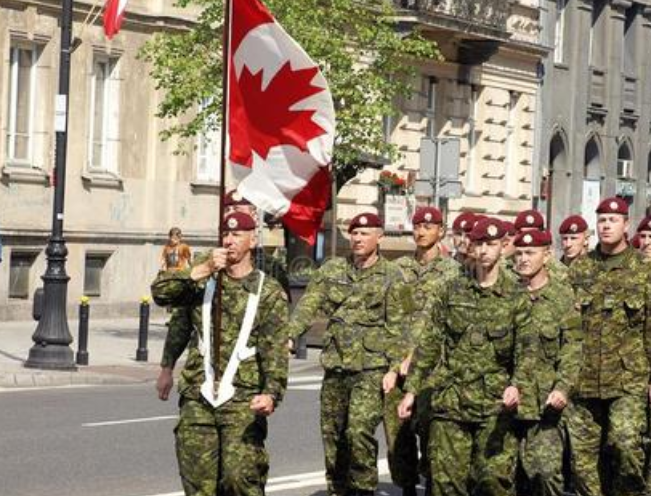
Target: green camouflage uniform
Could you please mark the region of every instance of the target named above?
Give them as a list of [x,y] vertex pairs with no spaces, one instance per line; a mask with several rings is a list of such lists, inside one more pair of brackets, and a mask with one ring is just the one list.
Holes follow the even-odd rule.
[[[172,365],[189,342],[188,358],[179,380],[180,418],[175,431],[178,463],[186,495],[207,496],[222,494],[229,496],[263,496],[268,469],[268,458],[264,446],[267,430],[267,422],[265,417],[255,415],[249,407],[251,399],[257,394],[270,394],[277,403],[281,401],[286,387],[288,362],[286,325],[288,314],[287,297],[278,283],[270,277],[265,278],[261,297],[248,345],[257,348],[254,356],[241,362],[234,380],[236,391],[234,399],[215,409],[202,398],[200,387],[204,381],[203,358],[199,349],[199,339],[202,334],[202,301],[206,280],[195,282],[190,279],[190,270],[161,273],[152,285],[152,294],[157,304],[185,307],[185,312],[178,312],[171,322],[163,356],[163,363]],[[233,351],[239,333],[249,294],[257,292],[260,273],[254,271],[240,281],[223,275],[222,308],[222,325],[219,367],[215,372],[216,378],[222,375]]]
[[417,395],[428,381],[432,390],[430,409],[433,419],[430,424],[428,453],[432,477],[432,492],[433,496],[508,495],[513,493],[518,446],[513,429],[513,414],[503,410],[502,401],[504,390],[512,384],[522,392],[532,381],[521,373],[532,369],[535,359],[536,336],[532,332],[529,300],[523,289],[501,269],[498,281],[490,288],[482,288],[474,277],[464,274],[457,276],[435,294],[415,323],[421,336],[406,384],[406,390]]
[[568,421],[578,493],[582,496],[596,496],[604,493],[634,495],[644,493],[644,462],[643,437],[647,431],[646,421],[651,353],[649,344],[650,328],[649,273],[639,254],[629,247],[620,254],[610,256],[600,253],[599,248],[571,265],[570,278],[582,316],[583,336],[583,358],[572,409],[568,413]]
[[322,312],[328,319],[321,359],[325,372],[321,394],[321,428],[325,454],[326,475],[329,496],[347,496],[350,491],[374,491],[378,483],[377,464],[378,445],[374,433],[382,418],[382,377],[391,368],[397,370],[403,355],[400,346],[403,340],[404,317],[413,305],[408,292],[400,292],[402,276],[398,268],[381,256],[372,267],[357,269],[350,259],[337,258],[329,261],[314,273],[304,295],[293,312],[290,324],[290,334],[294,340],[308,330],[318,313]]
[[[397,412],[398,406],[405,394],[400,386],[385,396],[384,421],[384,428],[388,451],[388,460],[392,481],[399,487],[411,487],[417,485],[419,481],[419,467],[418,446],[415,429],[417,429],[421,440],[421,456],[420,469],[426,477],[429,472],[429,468],[426,460],[427,442],[427,407],[429,403],[429,397],[426,392],[419,395],[417,411],[418,421],[415,425],[399,420]],[[427,297],[435,291],[437,287],[458,274],[460,270],[459,264],[451,258],[439,256],[427,264],[421,264],[412,256],[398,258],[395,262],[401,270],[406,283],[417,306],[422,307]],[[417,335],[408,335],[405,348],[410,351],[405,354],[405,359],[413,349],[417,340]],[[421,430],[418,425],[426,425]]]
[[530,295],[532,306],[531,312],[533,327],[538,334],[537,359],[533,375],[535,382],[523,391],[521,404],[518,409],[519,429],[521,436],[520,459],[525,481],[521,493],[531,496],[562,496],[564,489],[563,463],[567,442],[564,414],[546,405],[547,398],[552,391],[560,391],[569,399],[578,374],[581,357],[581,314],[575,309],[572,290],[568,283],[551,278],[544,287]]

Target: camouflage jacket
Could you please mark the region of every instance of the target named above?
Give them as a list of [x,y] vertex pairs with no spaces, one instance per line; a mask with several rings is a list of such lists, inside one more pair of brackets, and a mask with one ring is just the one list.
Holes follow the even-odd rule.
[[[432,261],[424,265],[420,263],[412,256],[405,256],[395,260],[395,264],[401,269],[405,282],[405,291],[409,290],[415,305],[415,312],[421,311],[427,305],[426,302],[429,297],[435,293],[439,287],[443,285],[459,274],[462,270],[458,262],[448,257],[437,257]],[[409,352],[413,350],[419,338],[414,332],[417,328],[410,326],[407,338],[407,344],[409,348]],[[405,356],[409,355],[408,351]]]
[[505,270],[501,270],[498,281],[490,288],[482,288],[474,277],[465,273],[454,278],[428,302],[428,308],[424,309],[414,323],[419,329],[420,338],[406,383],[406,390],[417,395],[426,386],[432,391],[431,409],[434,416],[461,421],[480,421],[501,411],[503,391],[510,385],[529,390],[532,379],[526,375],[535,365],[536,337],[532,330],[529,299],[522,287],[514,282]]
[[290,336],[295,339],[308,330],[319,313],[324,314],[328,320],[324,338],[321,362],[325,369],[339,369],[349,371],[371,370],[399,366],[403,354],[402,343],[404,339],[406,323],[404,316],[414,310],[409,292],[401,292],[404,282],[401,271],[393,264],[381,256],[373,266],[363,269],[356,268],[351,259],[335,258],[326,263],[314,273],[303,296],[294,310],[290,322]]
[[538,420],[545,410],[547,397],[553,390],[559,390],[569,398],[577,379],[581,358],[581,322],[580,313],[575,309],[572,290],[568,283],[550,277],[549,283],[534,293],[530,293],[532,326],[538,337],[536,365],[530,375],[534,382],[527,387],[523,386],[521,403],[518,409],[518,416],[523,419]]
[[651,358],[651,302],[649,270],[644,264],[640,255],[630,247],[621,253],[613,256],[603,255],[598,248],[572,265],[570,271],[570,282],[575,292],[577,307],[581,309],[583,332],[583,359],[575,395],[581,398],[615,398],[626,394],[645,395],[648,388]]
[[[236,389],[235,401],[244,400],[261,393],[272,395],[277,402],[281,400],[287,384],[288,354],[286,349],[288,338],[286,328],[288,313],[287,296],[277,281],[266,275],[257,313],[247,346],[256,348],[256,355],[240,363],[234,382]],[[182,353],[182,342],[189,343],[188,357],[179,381],[179,394],[197,399],[201,396],[200,389],[205,377],[203,370],[203,358],[199,349],[199,339],[202,334],[202,301],[207,279],[195,282],[190,277],[190,269],[184,271],[160,273],[151,286],[152,295],[157,304],[178,307],[179,317],[175,326],[170,326],[167,341],[174,342],[170,347],[175,355]],[[240,281],[223,275],[221,338],[219,354],[219,370],[214,372],[217,379],[221,377],[231,356],[238,336],[250,293],[255,293],[258,287],[259,271],[254,271]],[[212,333],[214,338],[214,319]]]

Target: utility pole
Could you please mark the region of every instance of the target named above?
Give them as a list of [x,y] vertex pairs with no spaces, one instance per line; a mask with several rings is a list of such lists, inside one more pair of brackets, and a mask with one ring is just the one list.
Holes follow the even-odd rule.
[[47,260],[46,272],[42,277],[44,284],[44,293],[43,312],[32,338],[34,342],[24,366],[29,368],[71,370],[76,369],[73,352],[70,346],[72,339],[68,326],[66,305],[67,301],[67,287],[69,279],[65,266],[68,252],[63,235],[64,207],[66,167],[71,51],[73,4],[73,0],[62,0],[60,61],[59,72],[59,91],[56,99],[55,112],[56,150],[54,176],[54,193],[52,229],[46,250]]

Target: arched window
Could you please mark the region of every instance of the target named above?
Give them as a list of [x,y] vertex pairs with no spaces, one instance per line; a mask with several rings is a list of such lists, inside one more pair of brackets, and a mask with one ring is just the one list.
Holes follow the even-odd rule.
[[584,164],[584,179],[599,180],[601,175],[601,159],[599,147],[595,138],[596,137],[592,137],[586,146]]
[[634,178],[633,158],[630,147],[627,141],[624,141],[620,146],[618,153],[617,164],[617,177],[620,179],[629,180]]

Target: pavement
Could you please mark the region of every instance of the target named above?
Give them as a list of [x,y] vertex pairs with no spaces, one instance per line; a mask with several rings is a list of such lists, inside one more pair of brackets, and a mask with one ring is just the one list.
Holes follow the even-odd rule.
[[[148,351],[148,362],[136,361],[136,352],[138,345],[138,319],[94,319],[90,317],[88,342],[89,366],[77,366],[77,370],[65,371],[32,369],[23,367],[33,343],[32,336],[38,324],[34,321],[18,321],[0,322],[0,389],[17,388],[34,388],[60,386],[105,385],[136,384],[156,381],[159,369],[159,363],[167,330],[164,318],[155,318],[150,321],[147,347]],[[299,372],[317,367],[316,358],[316,350],[310,350],[308,360],[291,359],[290,372]],[[71,346],[76,357],[78,320],[69,320],[69,329],[74,341]],[[182,369],[179,363],[177,370]]]

